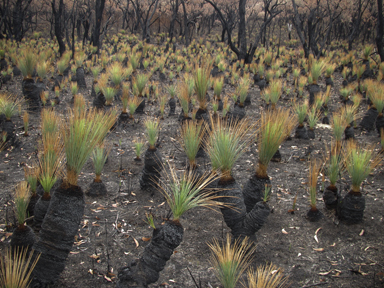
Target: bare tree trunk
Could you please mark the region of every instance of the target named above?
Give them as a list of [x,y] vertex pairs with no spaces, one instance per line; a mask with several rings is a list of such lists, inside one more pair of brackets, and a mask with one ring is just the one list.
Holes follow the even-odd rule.
[[55,5],[56,0],[52,0],[52,11],[54,16],[55,26],[54,24],[55,30],[55,35],[59,45],[59,52],[61,57],[65,51],[66,50],[64,40],[63,42],[61,23],[61,19],[63,11],[64,5],[63,0],[59,0],[59,6],[58,10],[56,10]]
[[246,25],[245,12],[246,14],[245,8],[246,4],[246,0],[240,0],[239,3],[239,18],[240,18],[238,34],[239,46],[239,51],[240,53],[238,57],[240,59],[245,59],[247,52],[246,30]]
[[308,58],[309,56],[309,48],[302,32],[301,27],[299,21],[299,15],[295,0],[292,0],[292,3],[294,11],[294,25],[299,38],[304,50],[305,58]]
[[181,3],[183,8],[184,18],[183,23],[184,21],[184,30],[185,46],[189,46],[190,43],[188,42],[190,41],[189,37],[189,33],[188,20],[187,13],[186,9],[185,2],[184,0],[181,0]]
[[172,39],[174,35],[174,28],[176,20],[178,13],[179,5],[179,1],[177,0],[175,0],[175,6],[173,7],[173,11],[172,18],[170,23],[169,34],[170,39]]
[[384,47],[383,49],[384,44],[383,42],[384,32],[383,9],[383,0],[377,0],[378,10],[377,32],[376,41],[377,48],[379,56],[380,56],[381,62],[384,62]]
[[103,13],[105,4],[105,0],[96,0],[95,11],[96,15],[95,20],[96,21],[93,32],[92,39],[92,45],[96,47],[97,47],[97,53],[99,53],[100,45],[99,41],[100,37],[100,33],[101,23]]

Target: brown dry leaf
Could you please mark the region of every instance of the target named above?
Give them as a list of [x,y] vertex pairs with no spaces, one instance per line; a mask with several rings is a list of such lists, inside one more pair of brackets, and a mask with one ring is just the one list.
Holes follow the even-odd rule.
[[85,219],[83,223],[82,229],[83,228],[87,226],[89,221],[86,219]]
[[92,256],[88,256],[91,258],[97,260],[101,257],[100,256],[95,254],[90,255]]
[[111,272],[109,272],[107,273],[108,277],[111,277],[112,278],[117,276]]
[[96,209],[99,210],[106,210],[106,208],[102,206],[100,206]]
[[327,272],[322,272],[318,273],[319,275],[324,276],[325,276],[331,273],[333,270],[331,270]]
[[132,237],[135,243],[137,249],[138,246],[139,248],[139,242],[133,237]]
[[150,241],[151,239],[151,237],[142,237],[142,240],[146,242]]
[[97,224],[97,222],[94,222],[93,221],[92,226],[99,227],[101,225]]
[[293,209],[289,209],[288,212],[289,213],[294,213],[294,210]]
[[313,248],[314,251],[320,252],[324,251],[324,248]]

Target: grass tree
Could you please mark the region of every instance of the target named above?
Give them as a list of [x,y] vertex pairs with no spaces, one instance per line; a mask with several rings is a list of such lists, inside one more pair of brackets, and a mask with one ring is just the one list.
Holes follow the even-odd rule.
[[29,186],[29,189],[31,194],[29,203],[27,209],[27,215],[32,216],[34,215],[34,208],[36,203],[40,197],[39,193],[38,195],[37,193],[37,189],[38,179],[40,171],[39,170],[38,165],[36,165],[31,167],[27,165],[24,169],[24,177],[27,182]]
[[315,134],[314,129],[320,118],[320,111],[317,110],[315,105],[309,110],[308,117],[308,124],[309,128],[307,132],[309,138],[313,139],[315,138]]
[[311,68],[310,70],[313,82],[313,84],[317,85],[318,84],[318,80],[319,78],[322,74],[326,68],[326,63],[322,60],[317,60],[319,61],[314,60],[312,63]]
[[140,103],[140,101],[139,99],[136,95],[132,97],[129,97],[127,102],[128,102],[129,117],[130,119],[134,119],[134,114],[136,110]]
[[136,158],[135,156],[135,161],[141,161],[141,158],[140,158],[142,151],[142,147],[144,146],[144,142],[140,139],[138,138],[134,143],[134,147],[133,147],[135,152]]
[[341,175],[343,171],[342,159],[335,149],[335,146],[331,146],[331,150],[327,152],[327,156],[324,162],[326,163],[326,169],[322,169],[324,174],[324,170],[328,175],[329,180],[330,184],[326,188],[323,195],[323,199],[325,204],[328,209],[335,209],[337,205],[338,195],[338,190],[336,186],[336,182]]
[[221,100],[221,94],[223,89],[224,79],[223,77],[219,77],[214,80],[214,86],[213,84],[214,90],[214,95],[218,102],[219,101]]
[[[44,219],[44,224],[41,229],[39,241],[34,245],[34,249],[42,253],[34,272],[35,278],[42,283],[55,283],[65,266],[64,263],[73,244],[73,238],[78,232],[78,228],[83,215],[84,207],[84,195],[82,190],[78,183],[79,175],[84,165],[95,147],[103,141],[110,129],[115,123],[117,116],[117,112],[113,110],[98,112],[94,109],[86,107],[88,109],[77,109],[76,108],[68,110],[67,117],[60,130],[60,136],[64,144],[64,152],[66,157],[65,176],[61,184],[52,196],[48,210]],[[57,225],[65,220],[66,225]],[[67,253],[59,252],[57,251],[67,251]],[[51,255],[55,255],[53,260]]]
[[105,87],[103,90],[103,94],[105,98],[106,102],[105,103],[106,106],[111,106],[113,102],[116,93],[116,89],[111,87]]
[[310,209],[307,214],[308,219],[312,222],[316,222],[320,220],[323,216],[323,215],[317,208],[317,179],[319,174],[320,168],[320,162],[316,159],[312,159],[310,163],[309,171],[308,182],[310,205]]
[[145,88],[146,87],[150,77],[151,76],[146,74],[140,73],[138,73],[133,79],[133,86],[137,89],[138,95],[136,96],[142,97],[144,92]]
[[27,210],[30,198],[31,197],[27,181],[22,181],[18,183],[15,189],[14,199],[15,207],[15,214],[17,219],[18,225],[14,231],[11,237],[11,246],[13,249],[20,248],[18,249],[25,248],[29,251],[31,250],[35,240],[35,236],[33,231],[30,227],[25,224],[25,222],[27,215]]
[[227,233],[226,242],[221,245],[217,239],[214,239],[212,243],[208,243],[211,253],[210,261],[213,267],[216,276],[224,288],[236,288],[241,276],[247,269],[251,265],[256,247],[253,243],[248,241],[248,238],[240,239],[235,239],[233,242],[231,238]]
[[297,118],[293,115],[289,109],[278,108],[274,110],[268,110],[262,113],[257,138],[259,154],[255,173],[247,182],[243,190],[244,199],[248,212],[252,210],[256,203],[260,202],[263,198],[265,186],[271,184],[267,171],[268,165],[282,143],[290,133],[292,129],[296,126]]
[[221,205],[215,192],[206,188],[215,179],[215,175],[211,174],[198,178],[192,170],[186,171],[180,176],[177,173],[175,168],[169,165],[169,171],[165,173],[165,180],[158,183],[159,188],[166,199],[172,213],[172,219],[167,219],[161,226],[157,227],[152,219],[151,225],[155,227],[151,241],[145,248],[142,256],[127,266],[120,269],[118,276],[119,280],[118,283],[119,287],[128,287],[137,285],[144,287],[158,280],[160,271],[164,269],[166,263],[170,258],[182,241],[184,229],[180,221],[183,214],[192,209],[199,207],[204,207],[213,208]]
[[196,160],[196,156],[201,144],[201,140],[203,129],[201,125],[193,121],[184,121],[184,122],[181,128],[181,144],[186,154],[189,161],[189,169],[193,170],[197,168]]
[[115,62],[109,66],[107,70],[110,79],[114,85],[114,88],[119,89],[121,84],[124,79],[125,74],[124,71],[124,70],[120,62]]
[[356,142],[352,141],[347,143],[346,147],[343,151],[344,164],[351,179],[351,189],[339,203],[337,209],[339,218],[349,224],[354,224],[362,221],[365,208],[365,198],[361,191],[361,184],[382,160],[381,155],[375,155],[373,147],[359,147]]
[[282,94],[282,86],[283,88],[282,82],[281,80],[277,80],[275,79],[271,81],[269,86],[267,89],[269,93],[269,99],[271,103],[271,108],[274,109],[276,108],[276,105]]
[[333,134],[335,141],[335,153],[338,154],[340,153],[342,145],[341,140],[342,142],[342,138],[343,132],[344,132],[347,125],[346,119],[341,111],[333,113],[333,115],[331,121],[331,125],[333,129]]
[[140,181],[140,185],[142,189],[149,188],[156,185],[157,180],[161,177],[160,173],[162,169],[162,157],[161,152],[157,150],[156,145],[160,129],[160,123],[158,119],[151,119],[149,118],[144,121],[145,130],[147,139],[149,146],[145,153],[144,164],[143,170]]
[[380,136],[381,130],[381,128],[384,128],[384,119],[383,115],[384,103],[384,84],[377,81],[369,81],[370,85],[368,86],[368,90],[367,92],[369,97],[372,102],[378,113],[378,115],[376,121],[376,128]]
[[18,67],[23,75],[24,79],[32,79],[33,72],[36,66],[37,62],[37,58],[33,50],[28,48],[25,48],[21,56],[18,61]]
[[[160,119],[162,120],[164,119],[165,107],[166,104],[168,99],[166,94],[162,94],[159,98],[160,114]],[[173,103],[172,105],[175,104],[172,107],[175,108],[176,104],[173,97],[173,102],[172,100],[171,102],[172,97],[168,102],[169,104]],[[171,108],[172,110],[171,106],[170,107],[170,114],[171,112]],[[174,113],[174,109],[173,110]]]
[[257,267],[256,271],[253,270],[253,268],[248,269],[247,273],[247,277],[248,285],[243,287],[254,288],[284,288],[289,287],[288,281],[288,277],[285,277],[283,271],[275,265],[271,263],[272,264],[266,265],[262,265]]
[[28,129],[29,131],[29,115],[27,111],[24,111],[23,116],[23,120],[24,134],[25,138],[27,136],[29,136]]
[[3,142],[7,142],[13,145],[17,142],[17,136],[15,133],[15,126],[12,121],[12,117],[17,114],[20,106],[24,102],[20,98],[10,95],[0,93],[0,114],[4,114],[6,120],[2,124],[2,130],[4,138],[5,138]]
[[245,78],[241,78],[240,82],[237,88],[238,99],[239,105],[240,107],[244,107],[244,104],[247,98],[250,84],[250,78],[248,77],[243,77]]
[[195,92],[199,103],[199,110],[202,111],[206,111],[207,107],[207,95],[209,80],[210,79],[211,65],[207,64],[206,64],[202,66],[198,66],[196,63],[195,69],[193,75]]
[[236,238],[247,236],[252,237],[264,224],[269,214],[269,209],[265,204],[258,205],[254,205],[254,209],[248,213],[246,210],[246,206],[240,186],[232,176],[232,168],[236,162],[254,139],[254,125],[245,119],[238,121],[229,121],[221,118],[211,122],[212,129],[209,137],[204,144],[211,161],[212,170],[219,174],[220,178],[217,184],[219,190],[218,195],[223,197],[221,201],[228,205],[221,208],[224,220],[227,225],[231,230],[232,235]]
[[232,169],[235,163],[245,151],[245,150],[250,144],[253,126],[248,120],[236,121],[231,121],[228,123],[222,119],[218,119],[215,121],[211,121],[212,128],[206,127],[206,129],[211,132],[205,143],[205,149],[211,159],[212,167],[220,172],[220,182],[225,183],[229,183],[234,181],[232,174]]
[[179,93],[178,92],[178,97],[182,110],[184,120],[189,118],[189,109],[190,101],[189,92],[189,88],[188,84],[183,82],[183,83],[180,84],[178,89]]
[[25,248],[18,248],[14,249],[8,246],[2,254],[0,258],[0,287],[21,288],[26,288],[30,286],[31,280],[31,275],[36,265],[39,260],[40,255],[34,255],[30,252],[28,257],[28,250]]
[[108,157],[110,150],[111,149],[106,149],[104,143],[100,143],[102,144],[99,144],[93,149],[91,157],[94,166],[95,176],[95,177],[93,181],[89,186],[86,192],[89,196],[102,196],[107,194],[107,189],[105,185],[101,179],[101,174]]
[[105,149],[104,145],[97,145],[92,152],[92,157],[91,157],[94,167],[95,173],[95,177],[94,182],[100,183],[102,182],[101,177],[102,170],[106,162],[108,157],[109,151]]

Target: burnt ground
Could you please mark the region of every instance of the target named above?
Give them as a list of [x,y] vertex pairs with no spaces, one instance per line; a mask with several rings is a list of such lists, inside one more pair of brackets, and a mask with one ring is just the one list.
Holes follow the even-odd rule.
[[[363,189],[366,200],[366,208],[363,223],[349,226],[339,222],[332,212],[326,210],[321,200],[323,194],[318,192],[318,207],[325,216],[317,223],[309,222],[306,216],[309,206],[309,197],[307,189],[308,150],[313,157],[322,158],[325,145],[330,143],[332,137],[330,126],[320,125],[316,128],[316,138],[312,140],[291,139],[281,145],[282,162],[270,164],[268,170],[273,186],[273,192],[269,203],[273,210],[266,224],[257,234],[257,250],[252,266],[272,262],[282,268],[289,277],[292,287],[384,287],[384,241],[383,209],[384,201],[383,184],[384,169],[381,164],[364,183]],[[86,202],[85,213],[65,269],[55,287],[114,287],[118,268],[125,265],[133,258],[140,257],[153,231],[145,221],[145,214],[150,212],[154,215],[156,225],[160,225],[169,214],[169,209],[162,194],[156,190],[140,191],[139,179],[143,164],[134,161],[133,141],[137,136],[144,137],[143,121],[146,115],[138,115],[135,120],[117,128],[107,137],[112,149],[107,163],[104,168],[102,178],[108,189],[108,194],[101,198],[92,198],[85,196]],[[220,212],[199,208],[186,213],[181,220],[184,230],[184,239],[161,273],[159,281],[149,287],[195,287],[189,270],[197,281],[201,281],[201,287],[220,287],[209,260],[210,251],[206,244],[215,238],[224,239],[229,231],[224,222]],[[40,137],[39,114],[31,114],[29,137],[23,137],[21,117],[17,116],[13,118],[21,145],[17,148],[0,153],[0,180],[2,187],[0,197],[1,249],[9,243],[11,232],[5,226],[13,222],[11,198],[12,188],[24,178],[23,166],[36,156],[37,141]],[[161,121],[160,150],[164,158],[175,163],[176,167],[182,171],[185,167],[186,159],[177,140],[179,124],[177,120],[181,107],[176,108],[177,115],[166,117]],[[257,159],[257,147],[254,143],[234,166],[234,177],[243,186],[251,176]],[[252,104],[246,108],[248,116],[256,120],[264,106],[257,86],[251,86]],[[84,192],[93,179],[93,164],[88,160],[78,181]],[[380,145],[376,131],[367,133],[356,128],[355,133],[358,142]],[[18,76],[2,87],[2,91],[9,91],[21,95],[21,80]],[[338,94],[340,75],[336,75],[336,85],[333,89],[330,110],[334,111],[340,106]],[[61,96],[62,102],[54,108],[62,114],[69,105],[71,96],[68,91]],[[344,196],[349,186],[348,176],[344,175],[337,184]],[[147,115],[154,115],[158,112],[158,104],[148,104],[145,109]],[[88,89],[80,91],[91,102],[90,90],[92,77],[87,75]],[[293,95],[284,95],[280,101],[280,105],[288,106]],[[199,158],[198,163],[209,170],[208,160]],[[292,207],[297,194],[296,211],[292,214],[288,212]],[[224,88],[228,94],[235,89],[227,84]],[[363,103],[361,109],[365,110],[367,105]],[[321,186],[321,176],[319,178],[319,191]],[[49,82],[47,86],[51,87],[53,83]],[[159,83],[164,87],[167,83]]]

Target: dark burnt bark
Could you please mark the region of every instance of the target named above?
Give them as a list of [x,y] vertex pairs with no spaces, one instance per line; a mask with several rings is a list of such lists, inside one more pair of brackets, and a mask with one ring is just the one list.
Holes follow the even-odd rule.
[[64,5],[63,0],[59,0],[59,7],[57,11],[55,7],[56,5],[56,0],[52,0],[52,12],[54,16],[55,22],[54,29],[55,31],[55,35],[59,45],[59,52],[61,57],[65,51],[66,50],[64,41],[63,40],[61,23],[61,19],[64,7]]
[[10,243],[11,247],[14,252],[16,248],[20,249],[25,248],[23,249],[27,249],[27,255],[32,249],[32,247],[35,241],[35,235],[33,231],[29,226],[23,225],[19,225],[13,232]]
[[150,244],[146,247],[140,259],[133,260],[129,265],[119,269],[118,274],[119,279],[116,286],[117,288],[140,287],[148,287],[148,285],[157,281],[159,277],[159,272],[163,270],[167,262],[173,254],[175,249],[179,246],[182,241],[183,235],[183,227],[178,222],[170,221],[166,221],[161,227],[154,229]]
[[95,19],[96,23],[95,23],[92,35],[92,40],[91,42],[93,46],[97,47],[97,52],[98,54],[101,45],[100,40],[100,32],[102,17],[104,10],[105,4],[105,0],[96,0],[95,7],[95,13],[96,15]]
[[53,284],[57,281],[65,267],[65,262],[72,247],[75,235],[78,233],[78,229],[83,215],[85,202],[82,189],[78,186],[74,186],[64,182],[52,195],[51,202],[41,228],[39,236],[39,240],[32,248],[38,253],[42,253],[32,274],[34,278],[30,287],[45,287]]
[[337,214],[340,219],[347,224],[353,224],[360,223],[363,219],[365,207],[365,200],[364,196],[360,193],[361,194],[353,193],[349,192],[338,204],[337,210]]
[[[269,215],[270,210],[267,204],[260,201],[256,202],[252,201],[253,207],[250,203],[250,201],[245,202],[243,197],[244,193],[234,179],[233,181],[223,183],[219,181],[217,187],[219,189],[218,196],[222,196],[221,201],[232,208],[226,207],[221,208],[224,220],[227,225],[231,230],[232,235],[236,238],[250,237],[254,242],[256,239],[255,234],[265,223]],[[246,204],[250,204],[250,208]]]
[[377,0],[378,11],[377,24],[377,30],[376,41],[377,51],[380,57],[382,63],[383,61],[384,63],[384,43],[383,39],[384,35],[384,28],[383,9],[383,0]]
[[144,160],[144,166],[141,174],[140,181],[140,185],[141,189],[145,189],[153,187],[157,187],[156,186],[158,182],[157,180],[161,177],[160,173],[162,169],[162,156],[160,152],[156,149],[156,150],[147,149]]

